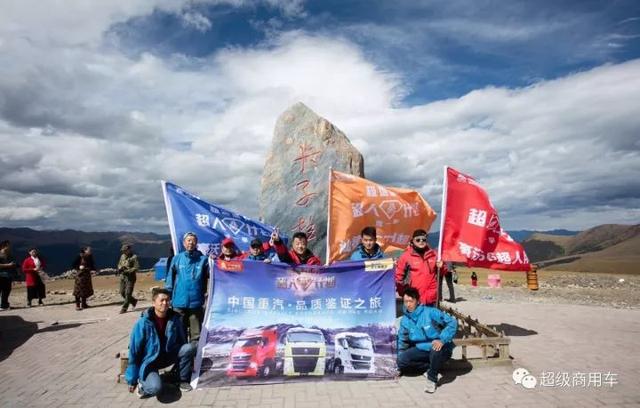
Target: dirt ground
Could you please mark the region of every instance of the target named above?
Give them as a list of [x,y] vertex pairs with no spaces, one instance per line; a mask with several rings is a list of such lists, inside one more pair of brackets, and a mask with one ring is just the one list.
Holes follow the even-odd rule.
[[[458,302],[469,300],[488,302],[574,304],[604,306],[619,308],[640,308],[640,275],[580,273],[559,271],[539,271],[539,291],[532,291],[527,288],[525,272],[502,272],[474,269],[479,277],[479,287],[472,287],[470,278],[471,270],[467,268],[457,268],[459,279],[454,289]],[[119,277],[109,275],[93,277],[95,295],[89,299],[89,304],[102,305],[122,302],[119,292]],[[73,279],[59,279],[46,282],[47,292],[46,304],[73,304]],[[163,285],[163,282],[154,280],[151,272],[138,274],[134,297],[143,300],[149,300],[151,288]],[[23,283],[16,282],[10,298],[11,307],[26,307],[26,289]],[[502,287],[498,288],[490,288],[487,284],[488,274],[500,274]],[[448,298],[448,288],[443,283],[444,299]]]

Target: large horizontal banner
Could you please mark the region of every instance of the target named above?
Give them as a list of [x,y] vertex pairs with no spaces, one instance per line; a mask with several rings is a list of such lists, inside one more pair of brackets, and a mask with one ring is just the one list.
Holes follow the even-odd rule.
[[396,371],[395,291],[392,259],[385,259],[377,261],[347,262],[326,267],[292,266],[249,261],[215,261],[213,295],[209,300],[196,360],[193,386],[202,387],[343,379],[382,378],[394,378]]
[[[269,241],[273,227],[246,217],[212,203],[207,202],[176,185],[162,180],[162,186],[173,246],[175,253],[183,251],[182,240],[183,234],[187,232],[195,232],[198,238],[198,248],[203,254],[213,257],[219,256],[221,249],[221,241],[227,237],[232,238],[239,249],[243,251],[248,251],[250,243],[254,238],[258,238],[265,242]],[[283,236],[284,241],[288,239]]]

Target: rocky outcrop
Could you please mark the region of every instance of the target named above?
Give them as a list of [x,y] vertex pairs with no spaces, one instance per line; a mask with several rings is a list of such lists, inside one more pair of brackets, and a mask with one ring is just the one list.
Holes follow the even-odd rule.
[[297,231],[304,231],[310,236],[310,249],[323,260],[325,256],[329,173],[331,168],[338,171],[364,177],[364,160],[361,154],[350,142],[346,135],[327,120],[319,116],[302,103],[297,103],[281,114],[276,123],[271,148],[267,157],[262,178],[260,205],[261,216],[266,223],[276,226],[284,233],[290,236]]

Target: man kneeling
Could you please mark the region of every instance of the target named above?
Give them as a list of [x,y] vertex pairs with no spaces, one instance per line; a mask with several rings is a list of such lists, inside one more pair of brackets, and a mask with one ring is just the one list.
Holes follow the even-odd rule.
[[180,380],[180,389],[184,391],[190,391],[191,387],[189,383],[191,375],[196,346],[186,341],[186,334],[179,314],[170,309],[170,293],[167,289],[154,288],[152,294],[152,307],[144,311],[139,319],[135,324],[131,333],[128,365],[125,376],[129,387],[129,392],[133,392],[137,385],[139,397],[150,397],[160,393],[163,386],[158,370],[174,364],[173,370],[179,372]]
[[457,323],[456,319],[436,308],[424,306],[419,303],[419,293],[416,288],[410,287],[404,291],[403,301],[404,305],[403,310],[404,314],[401,320],[398,336],[398,356],[397,361],[399,370],[402,374],[407,373],[423,372],[428,381],[424,391],[430,393],[435,392],[439,369],[451,356],[454,345],[452,341],[457,329]]

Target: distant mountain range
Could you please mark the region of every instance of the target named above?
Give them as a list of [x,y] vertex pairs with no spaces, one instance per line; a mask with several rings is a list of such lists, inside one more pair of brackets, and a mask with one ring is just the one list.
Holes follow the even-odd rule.
[[151,268],[155,264],[159,257],[168,256],[170,245],[170,239],[168,235],[161,235],[150,233],[112,232],[87,232],[72,230],[46,231],[40,231],[27,228],[0,228],[0,240],[10,240],[16,260],[20,263],[27,255],[27,251],[32,247],[36,247],[45,259],[47,263],[47,273],[51,276],[57,276],[70,269],[71,264],[83,246],[90,246],[93,252],[97,268],[114,268],[117,264],[120,254],[120,248],[123,243],[131,243],[143,269]]
[[[569,270],[574,271],[635,273],[640,270],[640,225],[602,225],[581,232],[559,229],[547,231],[521,230],[509,231],[511,237],[522,243],[531,261],[554,270]],[[142,269],[151,268],[159,258],[167,256],[170,250],[170,236],[151,233],[113,232],[87,232],[72,230],[48,231],[40,231],[27,228],[0,228],[0,240],[8,239],[12,242],[14,255],[20,263],[27,255],[27,250],[33,246],[38,248],[48,263],[47,272],[52,276],[60,275],[69,269],[72,262],[82,246],[91,246],[98,268],[112,268],[116,266],[122,243],[132,243],[141,263]],[[429,243],[434,248],[438,246],[439,232],[429,233]]]
[[550,269],[587,272],[620,273],[640,273],[640,224],[634,225],[605,224],[583,231],[573,236],[561,235],[556,235],[549,233],[534,233],[522,243],[530,260]]

